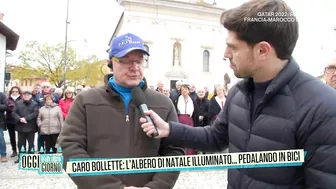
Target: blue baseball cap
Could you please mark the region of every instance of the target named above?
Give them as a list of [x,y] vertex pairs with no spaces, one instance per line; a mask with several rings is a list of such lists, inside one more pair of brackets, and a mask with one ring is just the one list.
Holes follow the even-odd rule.
[[110,46],[109,58],[115,57],[119,58],[123,57],[130,52],[135,50],[139,50],[143,51],[143,53],[149,56],[149,54],[146,49],[145,49],[143,40],[139,37],[131,33],[127,33],[127,34],[122,35],[114,38],[112,41],[111,48]]

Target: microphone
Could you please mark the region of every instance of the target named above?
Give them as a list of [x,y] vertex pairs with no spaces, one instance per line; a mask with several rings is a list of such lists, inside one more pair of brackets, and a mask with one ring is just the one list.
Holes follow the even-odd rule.
[[[136,87],[131,90],[132,100],[139,109],[142,115],[147,121],[148,122],[153,123],[152,119],[147,115],[143,112],[146,111],[148,111],[148,108],[146,104],[146,101],[144,93],[142,89],[138,87]],[[157,129],[154,124],[153,124],[155,128],[155,132],[150,136],[154,137],[158,136],[158,132]]]

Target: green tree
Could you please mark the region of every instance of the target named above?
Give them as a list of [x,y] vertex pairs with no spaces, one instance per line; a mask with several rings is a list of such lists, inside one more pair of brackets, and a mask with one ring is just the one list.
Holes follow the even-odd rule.
[[[38,77],[43,78],[48,78],[49,81],[57,87],[61,87],[63,84],[64,62],[64,45],[60,43],[56,45],[50,45],[46,43],[41,44],[37,41],[31,41],[26,43],[23,50],[20,53],[20,59],[22,63],[21,67],[25,70],[16,76],[21,79],[26,78]],[[67,54],[67,67],[76,67],[76,60],[75,62],[76,55],[75,51],[70,47],[68,47]],[[71,79],[67,75],[67,79]]]
[[[41,78],[47,78],[49,82],[53,84],[57,87],[62,87],[64,84],[64,44],[60,43],[55,45],[50,45],[46,43],[41,44],[37,41],[30,41],[25,45],[23,50],[20,53],[20,59],[22,64],[16,67],[16,68],[12,73],[15,79],[34,78],[38,77]],[[96,57],[92,57],[78,61],[76,61],[76,55],[75,50],[68,46],[67,51],[67,62],[66,66],[67,68],[66,77],[67,81],[67,85],[71,85],[75,83],[75,82],[79,83],[86,82],[93,83],[97,82],[99,78],[97,73],[98,71],[94,66],[99,63],[94,62],[99,62]]]
[[103,84],[104,74],[104,69],[106,66],[106,61],[102,60],[98,60],[97,56],[92,56],[88,58],[80,61],[77,63],[78,69],[72,69],[69,73],[69,75],[73,76],[73,80],[78,83],[83,85],[98,86],[102,84]]

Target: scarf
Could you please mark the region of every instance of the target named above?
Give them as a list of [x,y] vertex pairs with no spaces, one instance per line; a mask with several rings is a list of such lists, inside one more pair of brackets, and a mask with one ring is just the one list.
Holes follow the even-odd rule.
[[194,111],[194,106],[193,101],[189,95],[188,94],[188,98],[186,102],[183,96],[184,95],[180,95],[178,99],[177,108],[179,112],[179,114],[189,114],[191,118]]
[[15,100],[21,96],[19,95],[15,96],[11,95],[11,98],[15,101],[17,101]]

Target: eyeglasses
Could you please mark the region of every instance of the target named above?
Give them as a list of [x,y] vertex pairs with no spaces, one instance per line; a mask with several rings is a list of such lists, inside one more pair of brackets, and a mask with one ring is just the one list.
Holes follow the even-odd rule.
[[18,91],[12,91],[12,93],[18,93]]
[[113,60],[120,63],[124,64],[128,64],[129,65],[135,63],[141,65],[144,63],[144,59],[134,60],[121,60],[115,57],[112,57],[112,61]]
[[325,72],[328,74],[334,74],[336,71],[336,67],[334,66],[330,66],[325,68]]

